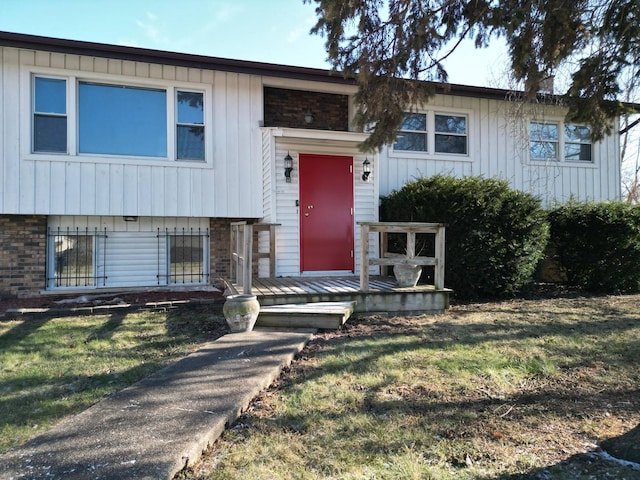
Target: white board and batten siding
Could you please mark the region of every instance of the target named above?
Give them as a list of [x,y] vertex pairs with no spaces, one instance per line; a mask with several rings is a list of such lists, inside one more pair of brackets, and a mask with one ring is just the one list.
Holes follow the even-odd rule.
[[[262,115],[262,79],[257,76],[128,61],[4,47],[0,49],[0,86],[2,90],[0,124],[0,166],[1,180],[0,211],[5,214],[114,216],[129,215],[146,216],[241,217],[256,218],[262,216],[262,169],[258,128]],[[123,156],[31,153],[31,78],[37,74],[68,78],[68,96],[75,95],[75,82],[82,80],[167,89],[168,109],[172,109],[173,89],[191,89],[205,92],[205,162],[177,161],[166,158],[155,159]],[[74,113],[68,112],[70,146],[75,144]],[[167,124],[168,152],[172,151],[175,126]]]
[[[358,252],[360,237],[358,222],[367,221],[378,221],[378,186],[375,178],[378,173],[378,156],[366,155],[358,151],[357,144],[365,138],[362,134],[343,132],[315,131],[297,131],[292,129],[262,128],[263,146],[271,160],[271,167],[264,172],[269,178],[264,181],[265,189],[270,191],[265,192],[265,222],[277,223],[276,276],[300,276],[299,231],[299,165],[298,160],[300,154],[320,154],[348,156],[353,157],[354,177],[354,257],[355,271],[359,272],[360,265]],[[286,182],[284,175],[284,158],[289,153],[293,159],[293,169],[290,183]],[[368,182],[362,182],[362,164],[367,156],[372,163],[373,171]],[[377,253],[378,243],[376,239],[371,237],[371,254]]]
[[468,155],[453,155],[413,153],[395,151],[390,147],[383,148],[380,155],[380,195],[387,195],[410,181],[439,174],[453,177],[475,176],[506,179],[513,188],[531,193],[541,199],[543,205],[550,206],[557,202],[565,202],[572,198],[581,201],[595,201],[618,200],[620,196],[619,138],[615,134],[592,146],[593,162],[533,161],[529,158],[528,130],[530,120],[563,122],[564,112],[561,108],[552,106],[525,108],[519,103],[505,101],[447,95],[436,95],[423,110],[437,113],[466,115],[468,119]]

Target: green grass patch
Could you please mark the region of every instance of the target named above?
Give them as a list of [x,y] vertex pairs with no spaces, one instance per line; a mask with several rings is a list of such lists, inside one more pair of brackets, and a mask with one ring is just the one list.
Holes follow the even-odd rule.
[[[442,479],[603,478],[600,470],[595,477],[581,476],[599,462],[580,455],[595,449],[595,442],[622,434],[640,423],[640,296],[517,301],[456,306],[444,315],[398,318],[371,316],[349,321],[340,332],[319,334],[276,385],[262,395],[194,470],[182,472],[180,478],[253,479]],[[639,478],[638,472],[606,466],[607,478]]]
[[66,415],[80,412],[103,398],[137,381],[197,348],[199,344],[219,336],[225,327],[224,317],[206,312],[204,308],[177,310],[161,313],[154,312],[116,313],[110,315],[51,318],[29,318],[0,322],[0,451],[5,451],[46,430]]

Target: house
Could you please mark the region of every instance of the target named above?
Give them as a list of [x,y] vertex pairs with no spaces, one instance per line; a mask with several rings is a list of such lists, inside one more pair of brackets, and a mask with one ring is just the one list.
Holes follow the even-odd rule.
[[229,237],[231,223],[243,220],[276,225],[275,276],[304,276],[358,273],[359,222],[378,220],[378,198],[415,178],[438,173],[506,178],[513,187],[537,194],[548,204],[569,199],[607,200],[620,198],[619,138],[615,135],[592,145],[586,125],[565,125],[561,106],[513,103],[510,91],[455,85],[407,114],[396,143],[370,155],[357,150],[367,134],[352,129],[354,81],[329,71],[0,32],[0,176],[0,296],[29,296],[43,291],[64,292],[94,289],[205,285],[230,273]]

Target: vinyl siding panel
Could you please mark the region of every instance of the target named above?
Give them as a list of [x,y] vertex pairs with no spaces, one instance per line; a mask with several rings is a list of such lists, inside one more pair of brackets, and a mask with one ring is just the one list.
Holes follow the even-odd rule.
[[388,195],[391,191],[400,189],[406,182],[439,174],[460,177],[471,175],[506,179],[513,188],[530,192],[540,198],[545,205],[551,205],[557,202],[565,202],[572,197],[583,202],[620,199],[620,171],[618,163],[619,139],[614,135],[593,146],[593,163],[561,162],[534,162],[529,160],[528,126],[531,119],[536,118],[552,121],[562,121],[565,112],[559,107],[527,107],[522,104],[504,101],[438,95],[423,109],[435,113],[467,114],[468,118],[468,155],[455,158],[442,155],[395,152],[389,147],[382,148],[380,163],[380,195]]
[[[1,182],[0,213],[11,214],[76,215],[134,215],[230,217],[258,218],[262,216],[262,177],[258,126],[262,116],[262,79],[256,76],[205,71],[195,68],[173,67],[120,60],[35,51],[5,47],[0,49],[0,87],[2,91],[0,127],[2,138],[0,153]],[[78,79],[166,88],[170,112],[173,108],[173,89],[192,89],[206,92],[205,127],[207,164],[159,159],[129,158],[125,156],[31,154],[31,73],[66,77],[72,94]],[[75,114],[69,114],[69,147],[76,145],[74,122]],[[168,148],[172,153],[175,126],[172,122],[168,127]],[[74,111],[75,99],[68,99],[69,109]]]

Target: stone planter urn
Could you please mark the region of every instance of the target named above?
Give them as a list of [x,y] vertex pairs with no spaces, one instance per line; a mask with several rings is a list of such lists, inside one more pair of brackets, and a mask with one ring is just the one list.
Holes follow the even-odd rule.
[[223,314],[232,333],[247,332],[252,330],[256,322],[260,309],[259,303],[255,295],[240,294],[228,296],[223,306]]
[[393,272],[397,283],[399,287],[415,287],[417,284],[422,272],[422,267],[419,265],[397,264],[393,268]]

